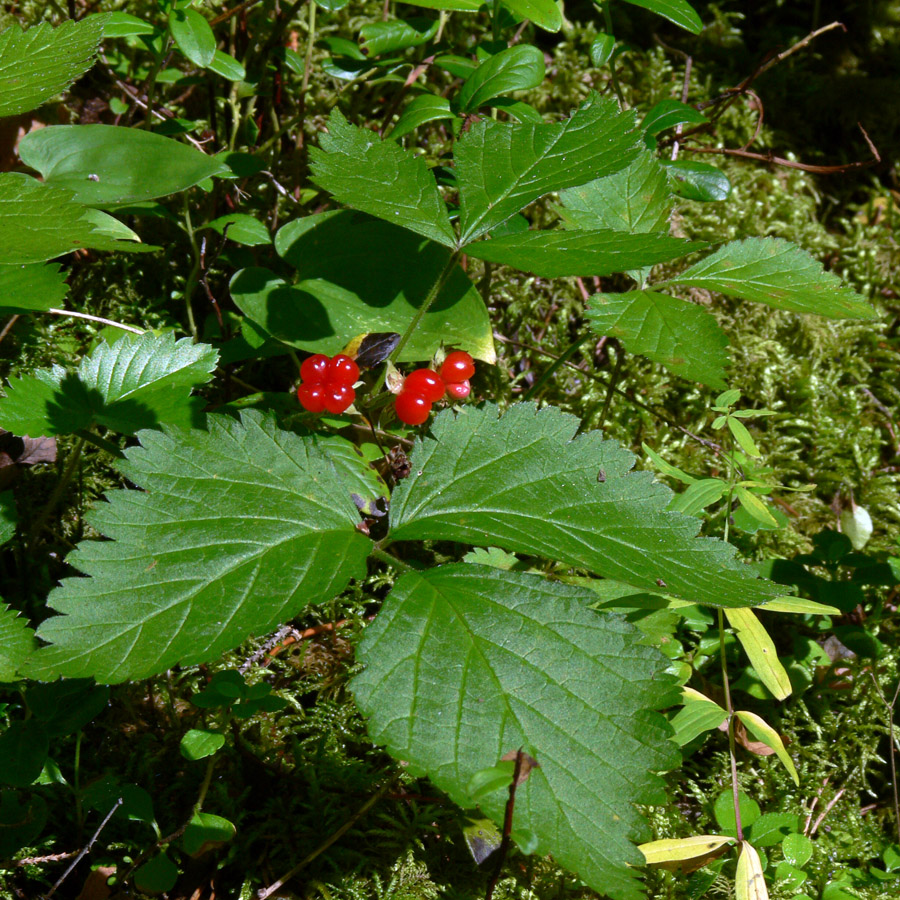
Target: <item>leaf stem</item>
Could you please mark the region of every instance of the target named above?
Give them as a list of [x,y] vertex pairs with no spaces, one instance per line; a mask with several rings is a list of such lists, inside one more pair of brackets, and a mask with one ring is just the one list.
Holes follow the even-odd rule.
[[[622,108],[626,108],[624,96],[615,69],[615,60],[610,58],[609,65],[612,85]],[[611,10],[611,4],[612,0],[603,0],[602,5],[602,11],[604,18],[606,33],[614,37]]]
[[139,335],[146,333],[144,329],[131,326],[101,317],[69,310],[51,308],[44,311],[48,313],[61,316],[68,316],[90,321],[100,324],[117,328],[132,333]]
[[76,432],[77,437],[88,443],[89,443],[119,459],[125,459],[125,454],[114,443],[91,432],[86,429],[82,429]]
[[417,571],[414,568],[380,547],[375,546],[370,553],[370,556],[388,564],[393,567],[399,569],[404,573]]
[[605,398],[598,425],[598,429],[602,429],[610,409],[613,396],[619,380],[622,367],[624,363],[625,351],[621,344],[617,344],[617,350],[616,359]]
[[30,530],[27,543],[30,547],[35,542],[50,515],[53,511],[73,478],[79,462],[85,442],[85,438],[78,438],[61,475],[49,499],[36,518]]
[[735,716],[730,691],[725,648],[724,612],[720,607],[718,612],[719,646],[721,666],[726,705],[728,713],[728,728],[729,750],[733,800],[737,837],[738,842],[743,840],[743,835],[739,799],[739,789],[736,758],[736,745],[734,732]]
[[184,198],[184,230],[188,237],[193,255],[193,264],[185,283],[184,294],[184,299],[189,329],[195,343],[199,340],[197,327],[192,307],[191,300],[194,291],[199,283],[201,266],[201,253],[197,242],[195,229],[193,227],[186,192]]

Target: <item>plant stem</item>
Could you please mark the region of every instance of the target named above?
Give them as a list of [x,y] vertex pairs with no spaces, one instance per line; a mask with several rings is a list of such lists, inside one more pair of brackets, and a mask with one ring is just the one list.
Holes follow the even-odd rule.
[[721,607],[718,611],[719,645],[721,665],[727,712],[728,710],[728,728],[729,750],[733,800],[737,837],[738,841],[743,841],[743,835],[739,801],[739,790],[736,760],[736,745],[734,733],[734,725],[735,717],[730,692],[730,686],[728,676],[724,637],[724,614]]
[[84,313],[74,311],[52,308],[44,311],[53,315],[68,316],[90,321],[100,324],[117,328],[132,333],[139,335],[144,334],[146,330],[123,324],[112,320]]
[[309,83],[312,58],[316,37],[316,9],[317,5],[315,0],[310,0],[308,14],[308,29],[306,50],[304,62],[304,69],[300,92],[301,98],[305,98]]
[[536,395],[561,367],[567,363],[570,358],[574,355],[591,334],[585,333],[568,347],[529,388],[522,397],[523,401],[529,400]]
[[602,430],[611,405],[612,400],[617,386],[624,361],[625,352],[621,344],[618,344],[615,364],[611,376],[603,407],[601,411],[598,428]]
[[193,264],[185,283],[184,294],[184,299],[189,328],[191,335],[196,343],[199,339],[198,332],[191,302],[192,295],[199,281],[201,266],[201,254],[196,237],[196,233],[193,227],[186,192],[184,198],[184,230],[188,237],[191,246],[193,257]]
[[76,434],[76,436],[88,443],[106,452],[119,459],[124,459],[125,455],[115,444],[85,429],[80,429]]
[[74,475],[80,459],[85,442],[85,438],[78,438],[66,464],[65,468],[48,501],[38,515],[32,525],[27,542],[29,546],[34,544],[50,515],[53,511],[66,490]]
[[427,296],[402,335],[390,357],[390,362],[395,362],[428,311],[433,304],[455,268],[461,253],[461,251],[452,252],[444,268],[430,290]]
[[[609,65],[612,85],[622,108],[625,108],[625,103],[624,96],[615,69],[615,60],[610,58]],[[612,0],[605,0],[602,3],[602,10],[607,34],[614,37],[611,11],[611,4]]]
[[370,556],[375,558],[393,567],[400,569],[403,573],[416,571],[413,567],[402,561],[392,554],[381,548],[376,546],[370,551]]

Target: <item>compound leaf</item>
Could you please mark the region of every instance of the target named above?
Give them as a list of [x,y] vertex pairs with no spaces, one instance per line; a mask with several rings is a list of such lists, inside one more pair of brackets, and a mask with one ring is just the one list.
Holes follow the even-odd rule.
[[208,345],[192,343],[187,337],[176,342],[173,334],[146,333],[133,339],[124,337],[113,344],[102,342],[80,364],[76,373],[70,374],[60,367],[39,370],[8,382],[6,398],[0,399],[0,425],[18,435],[33,437],[72,433],[96,423],[128,435],[164,423],[188,427],[198,419],[198,402],[188,402],[191,389],[208,381],[217,361],[217,352]]
[[33,651],[36,644],[33,631],[29,628],[27,618],[19,615],[18,611],[3,605],[0,609],[0,682],[11,682],[20,677],[18,673],[25,660]]
[[66,275],[58,264],[34,264],[0,266],[0,309],[3,315],[25,313],[48,310],[59,305],[68,293],[68,286],[65,280]]
[[631,270],[674,259],[707,246],[702,242],[691,242],[660,233],[646,234],[635,234],[605,230],[555,230],[551,231],[532,231],[505,235],[468,245],[465,252],[475,258],[511,266],[546,278],[573,276],[604,275]]
[[41,173],[46,184],[71,190],[77,203],[102,206],[130,203],[153,199],[185,190],[210,177],[231,172],[222,161],[174,139],[140,129],[95,124],[60,126],[33,131],[22,140],[19,148],[22,161]]
[[423,158],[414,156],[392,140],[382,140],[373,132],[352,126],[336,108],[328,119],[328,132],[320,137],[321,148],[311,148],[310,152],[313,181],[342,203],[408,229],[446,246],[456,246],[456,237],[436,183]]
[[485,234],[545,194],[581,184],[617,171],[630,164],[639,151],[639,134],[634,130],[635,114],[621,111],[614,100],[593,94],[567,121],[552,124],[510,123],[482,120],[459,139],[455,152],[460,201],[461,247]]
[[515,404],[499,419],[495,405],[443,412],[434,419],[430,435],[416,442],[410,462],[412,474],[395,489],[390,512],[392,540],[449,540],[537,555],[582,568],[656,594],[664,586],[666,593],[692,602],[727,607],[743,607],[764,602],[784,592],[778,586],[756,577],[750,569],[735,560],[733,548],[715,539],[697,537],[700,521],[665,509],[673,494],[648,472],[630,472],[635,458],[617,443],[590,431],[575,438],[579,420],[551,406],[539,410],[533,403]]
[[767,237],[756,237],[728,243],[672,280],[674,283],[685,284],[713,290],[749,301],[764,303],[776,308],[801,313],[810,313],[838,319],[845,318],[873,319],[878,315],[855,291],[844,285],[836,275],[823,269],[822,264],[805,251],[789,241]]
[[617,294],[597,294],[591,300],[591,306],[587,313],[593,328],[598,334],[615,337],[621,340],[629,352],[639,354],[663,365],[674,374],[722,390],[727,387],[724,370],[729,361],[727,352],[728,340],[713,316],[696,305],[652,291],[633,291]]
[[141,431],[141,446],[127,450],[122,474],[145,490],[113,490],[91,516],[92,527],[113,540],[82,542],[66,561],[89,577],[67,579],[50,594],[49,605],[62,614],[43,622],[37,635],[51,644],[31,657],[27,674],[36,678],[92,676],[104,684],[148,677],[177,663],[194,664],[215,658],[253,634],[263,633],[294,616],[309,603],[324,602],[342,590],[351,578],[363,577],[370,543],[355,527],[360,519],[348,491],[328,458],[309,440],[279,429],[271,417],[247,410],[239,421],[223,415],[209,416],[209,430]]
[[63,91],[90,68],[103,35],[106,16],[92,16],[80,22],[68,21],[54,29],[46,22],[23,32],[15,23],[0,34],[0,117],[11,116],[32,110]]
[[458,94],[457,101],[460,111],[465,112],[475,111],[496,97],[520,90],[526,90],[537,86],[544,80],[545,68],[543,52],[533,45],[521,44],[505,49],[483,61],[463,85]]
[[[552,853],[556,861],[608,896],[630,900],[642,896],[637,874],[629,866],[642,864],[642,856],[629,841],[640,840],[646,829],[632,804],[662,802],[662,782],[655,772],[671,767],[679,758],[667,738],[671,731],[655,709],[677,701],[677,687],[663,675],[664,663],[658,652],[641,644],[641,633],[617,615],[593,613],[587,605],[597,598],[590,592],[539,577],[464,562],[405,575],[396,583],[375,622],[367,628],[358,655],[367,668],[353,680],[353,689],[375,741],[386,746],[392,755],[426,771],[431,780],[465,808],[474,805],[465,788],[475,774],[521,748],[539,763],[517,789],[513,827],[536,834],[538,854]],[[508,784],[479,797],[479,807],[496,821],[502,822]]]

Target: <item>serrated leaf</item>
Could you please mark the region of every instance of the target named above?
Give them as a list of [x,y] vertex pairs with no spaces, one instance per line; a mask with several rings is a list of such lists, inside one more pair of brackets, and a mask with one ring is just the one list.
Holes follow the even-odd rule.
[[618,171],[631,163],[638,153],[638,133],[634,131],[634,113],[621,111],[614,100],[593,93],[567,121],[552,124],[508,123],[482,119],[460,138],[455,148],[455,166],[459,182],[461,247],[487,233],[535,200],[548,193],[575,186]]
[[19,677],[19,669],[27,658],[33,651],[36,644],[33,631],[28,626],[28,619],[19,614],[17,610],[10,608],[4,604],[0,613],[0,682],[4,683],[14,681]]
[[823,269],[822,264],[796,245],[782,239],[757,237],[729,243],[683,272],[671,281],[717,291],[741,299],[768,304],[774,308],[801,313],[810,313],[838,319],[847,318],[873,319],[878,315],[860,295],[842,283],[836,275]]
[[388,221],[449,247],[456,246],[456,237],[435,181],[422,156],[414,156],[392,141],[380,139],[374,132],[352,126],[336,108],[328,119],[328,131],[320,137],[320,148],[310,148],[312,180],[342,203]]
[[390,514],[392,540],[449,540],[537,555],[577,566],[656,594],[663,585],[667,593],[694,602],[725,606],[747,606],[777,597],[784,589],[760,579],[734,559],[734,549],[716,539],[695,537],[701,523],[693,518],[665,511],[673,493],[647,472],[630,472],[635,458],[614,441],[604,441],[600,432],[588,432],[575,437],[579,421],[555,408],[526,403],[513,405],[501,418],[493,405],[444,411],[434,418],[430,434],[417,442],[410,460],[412,474],[395,489]]
[[397,139],[409,133],[421,125],[434,121],[454,118],[448,99],[431,94],[422,94],[411,101],[405,109],[389,134],[390,139]]
[[725,387],[725,366],[729,363],[727,338],[712,315],[696,305],[652,291],[632,291],[616,294],[598,294],[591,298],[591,307],[586,311],[592,327],[598,334],[619,338],[629,352],[641,355],[663,365],[676,375],[720,389]]
[[228,167],[220,160],[174,139],[141,129],[96,124],[60,126],[33,131],[20,142],[19,151],[22,161],[41,173],[46,184],[72,191],[76,201],[87,205],[106,206],[149,200],[182,191],[208,178],[231,173]]
[[536,87],[543,81],[545,69],[543,52],[530,44],[517,44],[493,55],[481,63],[465,82],[457,95],[457,104],[461,112],[472,112],[487,104],[493,98],[520,90],[525,90]]
[[169,30],[176,45],[187,58],[200,68],[206,68],[213,60],[216,50],[216,39],[208,21],[197,11],[191,8],[183,9],[173,8],[169,15],[168,22]]
[[625,2],[647,9],[688,31],[694,34],[698,34],[703,30],[702,22],[694,9],[684,0],[625,0]]
[[42,262],[80,248],[135,250],[149,248],[110,238],[89,217],[90,211],[74,202],[71,191],[53,188],[20,173],[0,173],[0,265],[12,265]]
[[668,220],[672,207],[665,170],[652,153],[643,149],[632,163],[618,172],[560,192],[560,200],[564,208],[560,212],[567,226],[576,228],[609,229],[622,232],[643,233],[667,230]]
[[790,774],[795,784],[799,786],[799,777],[793,761],[786,749],[780,735],[761,717],[754,713],[746,711],[736,711],[735,715],[739,718],[751,735],[772,749]]
[[[631,842],[645,831],[633,803],[662,800],[662,783],[653,772],[669,767],[674,759],[662,719],[654,710],[674,699],[672,682],[663,678],[663,658],[640,643],[640,633],[617,616],[595,614],[586,607],[593,597],[580,589],[534,576],[468,564],[456,564],[403,576],[395,585],[373,625],[367,627],[358,655],[367,668],[351,684],[374,740],[398,758],[411,762],[462,806],[472,805],[465,789],[473,775],[521,747],[540,763],[517,790],[513,827],[533,832],[538,837],[538,854],[552,853],[556,861],[613,898],[639,898],[641,887],[629,865],[642,862]],[[508,792],[502,787],[479,801],[482,811],[501,822]]]
[[57,264],[0,265],[0,311],[5,315],[45,311],[60,305],[69,291],[65,280],[67,273],[61,272],[61,266]]
[[730,625],[734,628],[735,634],[748,656],[754,671],[769,691],[779,700],[786,699],[792,692],[790,680],[786,671],[778,659],[777,650],[770,636],[751,609],[734,609],[724,611]]
[[[251,318],[281,340],[312,352],[333,354],[342,350],[351,336],[374,330],[404,332],[449,260],[449,250],[395,226],[345,209],[305,217],[285,224],[276,235],[275,247],[281,257],[300,272],[304,280],[292,286],[265,268],[244,270],[232,279],[231,290],[236,303]],[[495,360],[491,323],[483,299],[460,266],[456,266],[400,356],[403,361],[429,360],[442,342],[457,346],[490,363]]]
[[34,678],[91,676],[104,684],[148,677],[179,662],[188,665],[214,659],[249,636],[265,632],[296,615],[309,604],[328,601],[353,578],[363,577],[371,543],[356,528],[359,515],[331,462],[307,440],[277,428],[272,419],[250,410],[238,421],[226,416],[209,416],[209,431],[141,431],[142,447],[129,449],[122,473],[145,491],[113,490],[89,518],[93,527],[112,540],[82,542],[66,561],[89,577],[65,579],[50,595],[48,604],[62,615],[44,621],[37,635],[51,644],[31,657],[28,674]]
[[704,247],[703,242],[692,242],[662,234],[634,234],[604,230],[583,230],[531,231],[501,236],[467,245],[466,253],[470,256],[491,262],[507,265],[548,278],[591,275],[600,276],[626,271],[674,259]]
[[177,341],[172,333],[157,335],[149,332],[134,338],[123,338],[110,345],[103,341],[81,362],[76,373],[70,374],[60,367],[40,370],[8,382],[5,398],[0,399],[0,426],[19,435],[33,437],[70,433],[98,424],[126,434],[165,423],[189,427],[198,417],[197,404],[188,402],[191,389],[208,381],[218,358],[217,351],[205,344],[194,344],[188,337]]
[[0,117],[11,116],[30,111],[63,91],[91,67],[102,36],[106,17],[97,15],[80,22],[68,21],[54,29],[47,22],[23,31],[15,23],[0,33]]

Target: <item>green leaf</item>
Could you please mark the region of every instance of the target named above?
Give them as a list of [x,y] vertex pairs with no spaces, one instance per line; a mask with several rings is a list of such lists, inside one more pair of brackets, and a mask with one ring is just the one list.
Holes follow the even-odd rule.
[[155,895],[166,893],[173,888],[178,878],[178,868],[167,856],[164,851],[160,853],[139,867],[134,874],[134,885],[143,893]]
[[693,107],[674,99],[665,99],[656,104],[645,116],[640,125],[645,134],[652,137],[667,129],[674,127],[680,124],[705,124],[708,120],[698,111]]
[[777,612],[797,614],[832,615],[840,615],[841,611],[836,607],[803,598],[785,596],[763,604],[760,608],[770,611]]
[[778,523],[766,505],[761,499],[746,488],[740,485],[736,485],[734,489],[736,497],[745,511],[752,517],[759,522],[764,525],[774,528],[778,528]]
[[124,337],[111,345],[103,341],[81,362],[76,374],[70,374],[60,367],[39,370],[8,382],[6,398],[0,399],[0,425],[18,435],[34,437],[71,433],[95,424],[126,434],[165,423],[189,427],[199,417],[198,403],[188,402],[191,389],[208,381],[217,362],[217,351],[204,344],[194,344],[188,337],[177,341],[171,332],[158,335],[149,332],[134,338]]
[[[722,791],[715,801],[713,810],[716,821],[724,832],[732,836],[736,835],[736,821],[732,789]],[[742,791],[738,792],[738,804],[742,826],[745,829],[752,826],[760,817],[760,808],[758,803],[752,798]]]
[[625,0],[633,5],[647,9],[688,31],[694,34],[698,34],[703,30],[702,22],[694,9],[684,0]]
[[368,22],[360,28],[361,46],[369,58],[397,52],[423,44],[432,39],[437,32],[441,20],[432,18],[417,17],[405,20],[378,21]]
[[[403,576],[395,585],[374,623],[367,628],[358,655],[367,668],[351,683],[373,739],[396,757],[426,771],[431,781],[462,806],[472,806],[466,788],[477,771],[496,765],[504,754],[522,748],[539,762],[517,790],[513,827],[535,833],[539,855],[552,854],[557,862],[612,898],[641,898],[637,873],[628,867],[643,860],[631,843],[647,831],[632,804],[663,802],[662,782],[655,773],[674,764],[667,726],[654,710],[675,700],[674,685],[663,674],[664,662],[657,652],[640,644],[641,633],[614,614],[595,614],[587,608],[593,597],[583,590],[535,576],[469,564],[455,564]],[[502,821],[508,791],[502,786],[478,802],[481,809],[496,821]]]
[[34,633],[28,626],[27,618],[19,615],[18,611],[10,608],[4,604],[0,609],[0,658],[0,684],[15,681],[19,676],[19,669],[27,657],[31,654],[35,647]]
[[180,663],[188,666],[216,658],[253,634],[262,634],[296,615],[309,604],[323,602],[340,592],[351,578],[362,578],[371,542],[356,529],[359,515],[331,462],[307,440],[277,428],[271,418],[247,410],[239,421],[226,416],[209,416],[209,431],[141,432],[142,447],[129,449],[122,474],[145,491],[113,490],[89,517],[94,529],[112,540],[82,542],[66,561],[89,578],[68,578],[50,594],[48,604],[63,615],[45,620],[37,634],[52,645],[32,655],[28,673],[37,678],[91,676],[104,683],[144,678]]
[[668,230],[668,220],[672,207],[665,170],[650,151],[643,150],[631,164],[618,172],[560,192],[560,200],[564,208],[559,211],[566,225],[573,228],[607,229],[621,232],[644,233]]
[[457,104],[461,112],[472,112],[487,104],[493,98],[513,92],[537,87],[544,79],[545,69],[543,52],[530,44],[517,44],[490,57],[479,65],[473,74],[465,81],[457,97]]
[[600,33],[593,41],[590,48],[590,56],[592,64],[596,67],[600,68],[608,63],[616,47],[617,40],[612,34]]
[[217,49],[212,60],[207,66],[208,69],[228,80],[236,82],[243,81],[246,77],[246,71],[243,65],[237,60],[229,54]]
[[811,313],[832,318],[850,318],[873,319],[878,315],[859,294],[844,285],[835,274],[825,271],[820,263],[799,247],[782,239],[757,237],[728,243],[675,278],[673,282],[713,290],[742,299],[767,304],[775,308],[801,313]]
[[696,482],[697,479],[665,460],[650,447],[646,443],[642,443],[642,448],[650,458],[652,463],[662,474],[670,476],[683,483],[688,485]]
[[448,99],[427,93],[414,98],[405,109],[391,131],[389,137],[393,139],[397,139],[409,133],[421,125],[434,121],[454,118]]
[[227,819],[210,813],[201,812],[194,815],[184,832],[182,839],[182,848],[188,855],[196,858],[211,849],[218,847],[234,838],[236,831],[235,825]]
[[748,657],[755,673],[774,697],[779,700],[786,699],[792,692],[791,683],[786,671],[778,658],[777,650],[769,634],[751,609],[726,609],[725,614],[737,637]]
[[[403,333],[446,265],[450,254],[445,248],[376,219],[343,210],[297,219],[280,228],[274,243],[280,256],[304,275],[304,280],[291,286],[267,269],[253,268],[238,273],[231,282],[231,294],[241,310],[266,330],[292,346],[329,355],[341,351],[351,337],[372,331]],[[428,360],[443,342],[461,347],[476,357],[493,364],[495,357],[490,319],[482,298],[461,267],[456,267],[401,354],[401,361]]]
[[548,193],[581,184],[618,171],[631,163],[638,153],[638,134],[634,130],[634,113],[620,111],[615,100],[593,93],[567,121],[550,124],[506,123],[483,119],[461,137],[456,146],[455,163],[459,183],[461,246],[487,233],[535,200]]
[[529,20],[542,29],[554,33],[559,32],[563,23],[562,15],[556,0],[504,0],[503,5],[521,18]]
[[748,430],[739,419],[728,416],[726,420],[727,425],[732,435],[745,454],[753,458],[757,458],[761,456],[760,452]]
[[709,164],[690,161],[678,160],[662,162],[668,176],[670,188],[673,192],[686,199],[704,202],[721,201],[727,199],[731,191],[731,184],[728,178],[721,170]]
[[205,227],[212,229],[237,243],[247,246],[258,246],[271,243],[272,239],[265,225],[254,217],[246,214],[234,213],[216,218]]
[[698,480],[689,485],[687,489],[673,497],[668,507],[669,511],[675,511],[690,516],[694,516],[723,497],[727,491],[727,483],[717,478]]
[[310,148],[312,180],[342,203],[406,228],[448,247],[456,246],[456,237],[435,181],[422,156],[412,155],[392,141],[382,140],[373,132],[352,126],[336,108],[328,119],[328,134],[323,134],[320,140],[321,148]]
[[208,21],[198,12],[191,8],[183,9],[173,8],[169,15],[168,27],[176,46],[188,59],[200,68],[207,68],[213,60],[216,50],[216,39]]
[[672,720],[671,724],[675,732],[674,739],[679,746],[685,746],[701,734],[718,728],[728,717],[727,711],[706,697],[699,699],[686,699],[683,707]]
[[103,35],[106,16],[91,16],[81,22],[67,21],[55,29],[45,22],[24,32],[15,23],[0,33],[0,117],[11,116],[32,110],[66,89],[90,68]]
[[799,786],[799,777],[793,761],[786,749],[782,740],[774,728],[758,715],[747,711],[736,711],[735,715],[739,718],[751,735],[772,749],[790,774],[795,784]]
[[21,794],[13,790],[2,790],[0,794],[0,855],[5,859],[9,859],[21,848],[31,845],[44,828],[48,817],[48,811],[46,803],[42,797],[34,793]]
[[482,7],[484,0],[409,0],[409,5],[432,9],[443,10],[453,10],[473,12],[477,11]]
[[787,835],[782,843],[782,847],[785,858],[790,864],[799,867],[803,866],[811,859],[813,852],[813,845],[811,840],[804,835],[793,833]]
[[[90,219],[88,210],[74,202],[70,191],[53,188],[27,176],[17,173],[0,173],[0,265],[13,265],[46,261],[76,249],[90,247],[98,249],[147,249],[142,246],[109,237]],[[51,131],[62,126],[42,130]]]
[[225,743],[225,737],[221,732],[205,729],[190,729],[183,737],[180,742],[179,747],[182,756],[189,761],[196,761],[215,754]]
[[152,24],[136,16],[122,12],[113,12],[106,15],[106,22],[103,28],[103,38],[126,37],[153,34],[156,30]]
[[3,315],[45,311],[60,305],[68,293],[68,285],[65,280],[68,273],[63,272],[59,264],[0,265],[0,309]]
[[676,375],[719,389],[725,388],[725,367],[729,361],[727,352],[728,340],[713,316],[699,306],[652,291],[632,291],[618,294],[598,294],[591,298],[591,305],[587,313],[593,329],[599,334],[619,338],[629,352],[641,355],[663,365]]
[[44,725],[34,718],[12,722],[0,736],[0,783],[17,787],[26,787],[34,782],[40,774],[48,754],[49,744],[48,736]]
[[[0,546],[4,545],[14,536],[18,523],[18,512],[14,494],[12,490],[0,491]],[[0,653],[2,653],[2,641],[0,641]]]
[[515,404],[499,419],[495,406],[444,411],[434,418],[430,435],[417,441],[411,457],[412,474],[395,489],[390,512],[392,540],[449,540],[537,555],[588,570],[657,594],[663,586],[667,593],[694,602],[722,606],[745,606],[775,598],[784,589],[760,579],[733,558],[733,548],[714,539],[696,537],[700,524],[696,519],[665,511],[672,494],[648,472],[629,473],[635,458],[614,441],[604,441],[599,431],[575,436],[579,420],[550,406],[540,410],[533,404]]
[[475,258],[511,266],[547,278],[596,275],[601,276],[630,270],[674,259],[705,246],[702,242],[691,242],[660,233],[648,234],[633,234],[603,230],[574,230],[534,231],[497,237],[467,245],[465,253]]
[[72,190],[76,201],[87,205],[106,206],[153,199],[185,190],[210,177],[230,173],[228,167],[221,161],[194,148],[170,138],[145,130],[99,125],[58,126],[33,131],[22,140],[19,148],[22,161],[40,172],[47,184]]

